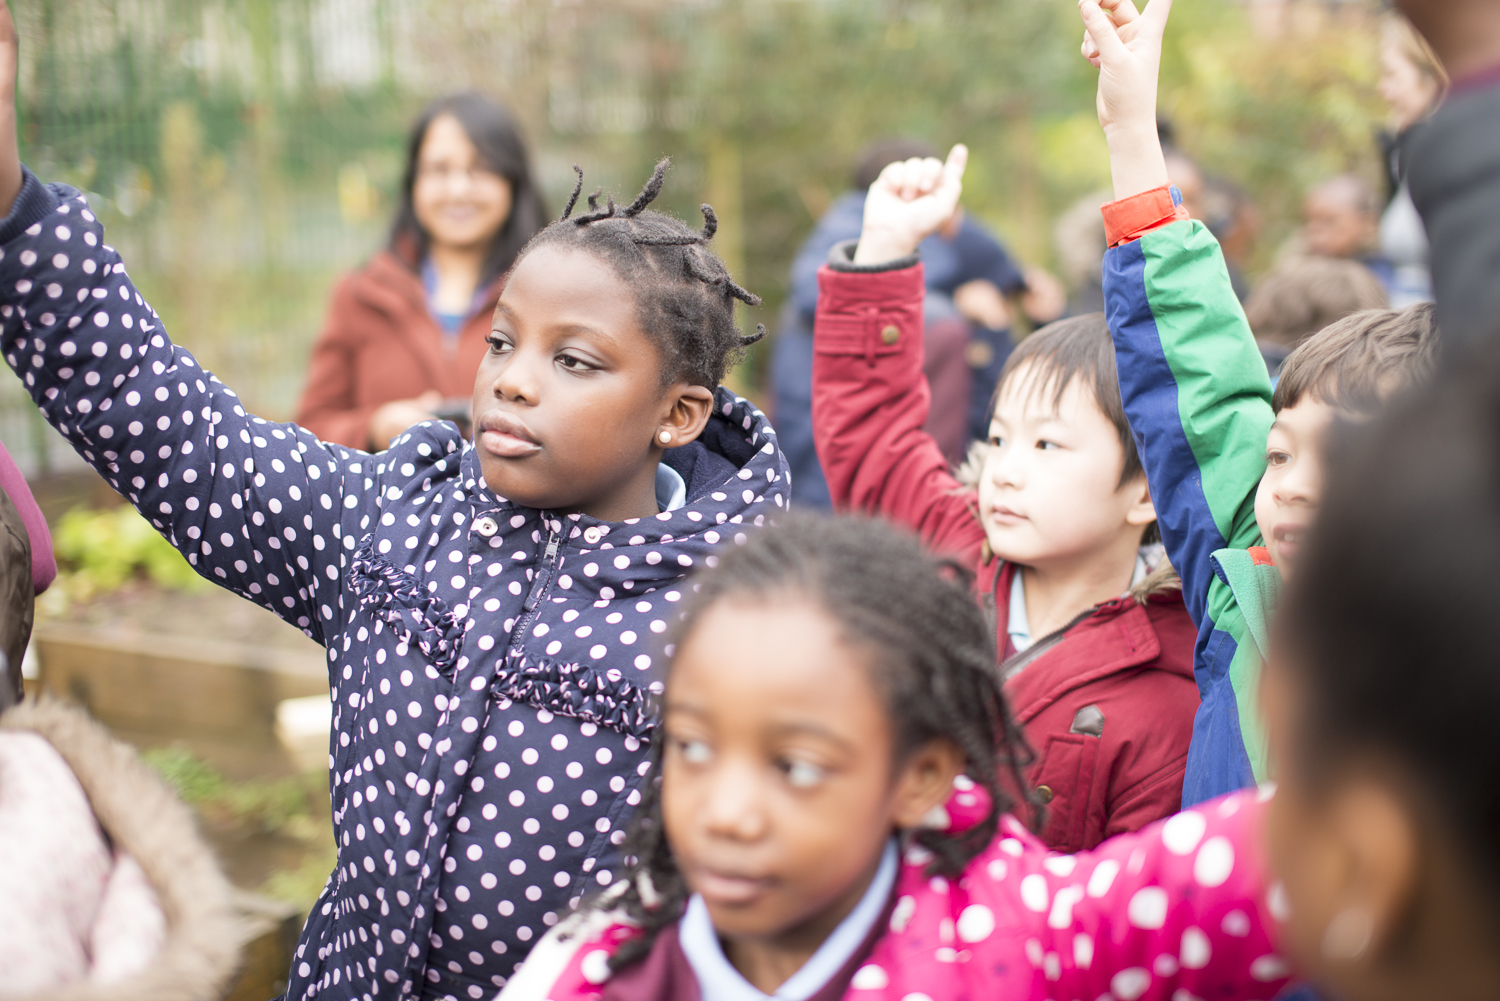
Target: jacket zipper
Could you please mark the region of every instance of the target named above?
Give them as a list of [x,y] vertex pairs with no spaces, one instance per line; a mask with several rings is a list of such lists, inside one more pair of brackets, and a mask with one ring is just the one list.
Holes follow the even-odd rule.
[[1059,644],[1068,631],[1095,613],[1100,606],[1096,605],[1080,613],[1067,623],[1038,640],[1024,651],[1018,653],[1002,663],[998,668],[1000,679],[1002,684],[1018,674],[1033,662]]
[[554,521],[548,517],[549,534],[544,554],[537,567],[531,587],[523,604],[523,614],[518,619],[511,633],[511,651],[517,650],[520,644],[516,637],[523,637],[537,615],[537,608],[554,578],[561,561],[558,556],[560,545],[560,532],[553,527]]

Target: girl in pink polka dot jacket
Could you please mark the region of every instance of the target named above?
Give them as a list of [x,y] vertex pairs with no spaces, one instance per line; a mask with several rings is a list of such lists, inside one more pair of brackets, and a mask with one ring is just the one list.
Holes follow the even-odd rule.
[[1252,790],[1209,803],[1072,857],[1052,853],[1012,815],[1004,789],[1029,757],[994,676],[991,631],[952,567],[924,554],[918,542],[874,521],[790,519],[757,535],[702,575],[679,630],[663,701],[663,739],[655,743],[645,798],[624,845],[627,867],[618,880],[548,934],[500,995],[500,1001],[783,1001],[1107,999],[1269,999],[1287,982],[1287,968],[1270,941],[1280,893],[1270,889],[1256,844],[1263,799]]
[[[718,386],[743,344],[734,320],[735,299],[752,301],[705,246],[714,222],[702,233],[645,208],[661,186],[665,161],[637,201],[564,218],[535,237],[511,272],[474,390],[474,442],[443,421],[416,425],[376,456],[321,442],[300,427],[258,419],[163,331],[78,191],[40,182],[16,161],[13,94],[0,102],[0,311],[6,355],[47,419],[209,579],[275,611],[326,646],[335,711],[329,771],[338,862],[303,932],[289,977],[288,998],[475,998],[492,995],[549,925],[589,888],[610,883],[652,727],[644,680],[692,566],[714,562],[717,547],[784,505],[788,470],[768,423],[753,406]],[[13,34],[0,86],[14,89]]]

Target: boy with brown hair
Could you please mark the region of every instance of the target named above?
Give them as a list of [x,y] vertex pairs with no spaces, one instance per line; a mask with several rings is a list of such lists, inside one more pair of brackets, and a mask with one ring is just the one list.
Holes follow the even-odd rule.
[[1267,644],[1267,626],[1284,576],[1295,573],[1297,557],[1322,497],[1324,437],[1335,418],[1364,419],[1395,391],[1430,372],[1436,340],[1432,307],[1423,303],[1399,312],[1371,310],[1348,317],[1303,342],[1289,357],[1274,395],[1245,316],[1233,293],[1217,242],[1201,224],[1189,220],[1167,178],[1154,117],[1161,41],[1172,0],[1154,0],[1139,14],[1129,0],[1080,0],[1086,31],[1084,53],[1100,70],[1098,109],[1110,150],[1116,200],[1103,208],[1108,238],[1104,284],[1124,404],[1137,440],[1169,557],[1181,575],[1188,608],[1198,625],[1195,671],[1202,702],[1196,717],[1183,794],[1185,807],[1267,778],[1265,734],[1255,693]]

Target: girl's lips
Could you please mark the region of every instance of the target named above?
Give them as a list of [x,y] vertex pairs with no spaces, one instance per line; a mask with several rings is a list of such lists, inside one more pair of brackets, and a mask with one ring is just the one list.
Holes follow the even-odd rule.
[[481,416],[478,422],[480,444],[491,453],[502,458],[520,458],[540,452],[542,447],[522,421],[507,414],[492,412]]
[[507,458],[521,458],[538,452],[542,449],[539,444],[510,433],[498,430],[483,430],[480,435],[481,441],[486,450],[497,456]]
[[694,888],[710,903],[733,906],[742,906],[750,903],[766,892],[770,884],[768,879],[716,873],[708,870],[699,870]]

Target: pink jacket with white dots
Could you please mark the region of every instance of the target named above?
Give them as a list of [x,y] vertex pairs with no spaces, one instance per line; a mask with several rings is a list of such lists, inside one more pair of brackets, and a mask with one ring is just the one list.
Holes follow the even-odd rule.
[[[926,854],[910,850],[897,880],[886,921],[873,931],[855,957],[808,1001],[1068,1001],[1180,1001],[1273,998],[1289,980],[1289,970],[1273,945],[1281,893],[1270,881],[1258,844],[1264,796],[1251,790],[1213,801],[1076,855],[1055,855],[1011,816],[1003,817],[1000,834],[956,882],[926,875]],[[612,977],[606,962],[612,950],[636,933],[631,927],[597,912],[551,931],[505,990],[502,1001],[699,1001],[701,994],[672,929],[661,934],[647,959]]]

